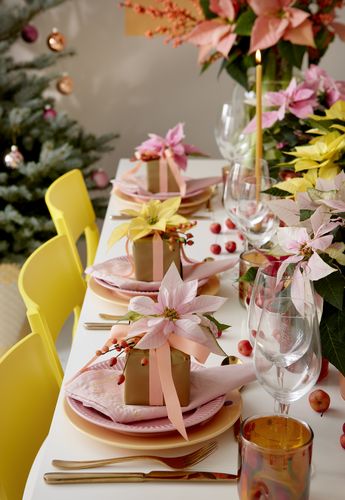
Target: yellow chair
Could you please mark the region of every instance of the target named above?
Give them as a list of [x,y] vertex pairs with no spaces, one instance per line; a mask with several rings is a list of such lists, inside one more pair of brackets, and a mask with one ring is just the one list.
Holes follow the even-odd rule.
[[83,268],[77,246],[77,242],[84,233],[86,241],[87,267],[93,264],[99,240],[99,231],[96,222],[96,218],[82,174],[79,170],[75,169],[63,175],[54,181],[46,191],[45,200],[58,234],[66,234],[81,271]]
[[56,377],[44,344],[40,335],[36,333],[30,333],[7,351],[5,355],[0,358],[0,396],[1,400],[0,423],[0,500],[21,500],[28,474],[35,457],[48,433],[59,391],[59,382]]
[[86,284],[77,265],[66,235],[58,235],[49,240],[34,251],[21,268],[18,281],[19,290],[27,308],[27,315],[32,331],[41,335],[52,357],[52,363],[58,375],[62,381],[63,372],[55,345],[56,340],[66,320],[73,311],[74,313],[74,323],[73,332],[75,331],[78,321],[86,289]]

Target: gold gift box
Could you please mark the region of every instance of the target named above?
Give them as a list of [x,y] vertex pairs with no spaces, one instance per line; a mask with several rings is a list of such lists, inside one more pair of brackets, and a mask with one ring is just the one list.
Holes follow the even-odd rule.
[[[149,363],[145,365],[141,363],[143,358],[149,359],[149,350],[138,349],[134,348],[128,353],[126,361],[124,389],[124,400],[125,404],[138,405],[149,405]],[[171,358],[172,374],[176,390],[181,406],[188,406],[190,398],[190,355],[171,347]]]
[[[153,281],[153,235],[148,236],[137,240],[133,242],[133,254],[134,262],[135,278],[140,281]],[[163,246],[163,277],[173,261],[181,275],[182,273],[181,259],[180,252],[180,242],[176,241],[170,242],[166,239],[162,238]]]
[[[146,163],[147,167],[147,189],[152,193],[156,193],[161,192],[160,185],[160,175],[159,160],[152,160]],[[167,166],[168,192],[172,192],[179,193],[180,189],[172,172],[168,164]]]

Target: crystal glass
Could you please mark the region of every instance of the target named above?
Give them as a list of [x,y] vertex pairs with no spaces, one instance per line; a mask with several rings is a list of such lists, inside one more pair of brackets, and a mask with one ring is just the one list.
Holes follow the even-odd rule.
[[307,302],[304,297],[300,298],[278,295],[264,302],[255,340],[254,355],[254,365],[258,381],[266,391],[272,395],[276,403],[276,411],[284,414],[288,413],[290,403],[300,398],[310,390],[317,380],[321,369],[321,350],[317,314],[315,302]]
[[219,118],[214,130],[215,139],[220,152],[224,159],[228,160],[231,166],[236,159],[241,157],[248,152],[253,145],[252,143],[253,139],[249,134],[245,134],[243,130],[247,122],[244,106],[239,102],[235,102],[223,103]]
[[239,189],[238,202],[236,213],[239,228],[252,246],[258,248],[271,241],[277,230],[279,223],[279,219],[271,210],[268,203],[273,197],[263,192],[275,184],[276,180],[262,174],[259,198],[257,195],[257,180],[255,176],[252,176],[242,179]]
[[[234,224],[238,225],[239,223],[238,210],[241,188],[245,179],[255,174],[255,162],[253,158],[254,151],[250,150],[241,157],[239,157],[235,160],[228,174],[224,188],[223,201],[224,208],[227,214]],[[265,178],[269,175],[268,165],[266,161],[262,160],[261,165],[262,171]]]

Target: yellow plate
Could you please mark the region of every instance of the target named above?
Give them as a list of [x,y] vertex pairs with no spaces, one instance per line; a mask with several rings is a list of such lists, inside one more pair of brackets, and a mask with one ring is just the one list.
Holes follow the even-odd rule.
[[[127,308],[130,298],[135,295],[131,295],[126,296],[125,293],[118,292],[115,290],[111,290],[101,285],[91,277],[88,282],[88,285],[92,292],[100,298],[109,302],[113,304],[119,305]],[[210,277],[206,283],[198,289],[198,295],[215,295],[218,293],[220,286],[220,281],[217,275]]]
[[187,432],[189,440],[187,441],[178,433],[162,435],[140,437],[136,436],[122,434],[100,427],[85,420],[78,415],[73,411],[65,400],[64,403],[64,409],[66,414],[73,426],[86,435],[104,443],[128,449],[137,450],[158,450],[178,448],[184,447],[200,443],[216,437],[224,432],[231,427],[241,415],[242,405],[242,400],[238,390],[233,390],[227,396],[227,401],[232,401],[232,404],[225,404],[222,408],[212,419],[188,429]]

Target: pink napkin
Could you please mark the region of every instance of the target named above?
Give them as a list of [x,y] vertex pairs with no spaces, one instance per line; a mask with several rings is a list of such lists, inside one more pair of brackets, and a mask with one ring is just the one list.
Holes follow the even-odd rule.
[[[114,258],[87,268],[85,272],[95,278],[102,280],[111,286],[125,290],[142,291],[157,291],[160,286],[160,281],[145,282],[136,280],[130,277],[123,277],[131,271],[131,266],[126,256]],[[183,276],[185,281],[197,280],[201,281],[231,268],[237,263],[238,257],[232,257],[230,258],[220,259],[213,261],[204,262],[200,265],[184,264],[183,269]]]
[[[90,369],[81,374],[65,386],[65,394],[81,402],[86,406],[94,408],[110,418],[115,422],[125,423],[167,417],[166,406],[152,406],[124,405],[123,400],[123,385],[117,385],[117,376],[121,373],[117,370],[112,368]],[[183,413],[192,410],[232,390],[252,381],[256,378],[252,362],[238,365],[231,365],[205,368],[201,367],[191,372],[191,397],[189,406],[182,408]]]
[[[181,193],[176,192],[164,193],[155,193],[153,194],[146,189],[146,181],[144,177],[136,177],[134,176],[129,179],[124,180],[116,179],[111,181],[114,187],[116,187],[125,194],[143,196],[149,199],[153,197],[157,199],[164,199],[167,197],[177,196]],[[210,177],[193,179],[186,179],[186,197],[190,197],[200,193],[207,188],[222,182],[222,178],[219,176]]]

